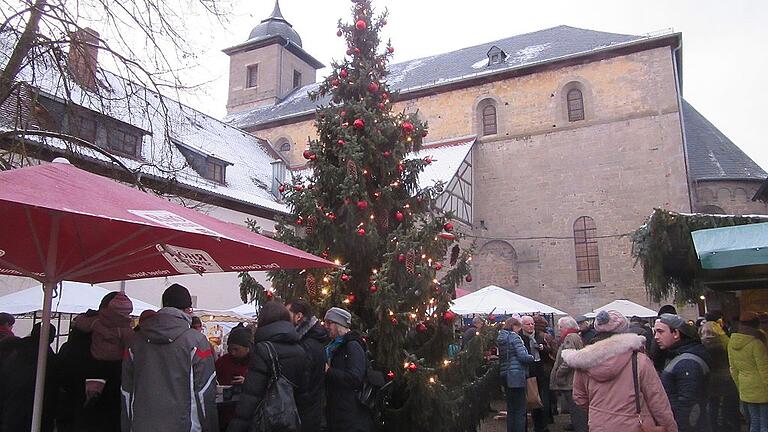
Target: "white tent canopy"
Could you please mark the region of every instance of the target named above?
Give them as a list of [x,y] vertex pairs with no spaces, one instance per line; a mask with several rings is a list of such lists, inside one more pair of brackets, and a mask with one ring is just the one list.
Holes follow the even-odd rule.
[[247,322],[249,323],[254,321],[253,317],[242,314],[232,310],[220,310],[198,309],[194,309],[193,315],[200,317],[202,321],[229,322],[237,323],[242,322]]
[[226,310],[232,312],[252,318],[256,316],[256,312],[255,299],[254,302],[243,304]]
[[[97,310],[103,297],[111,291],[96,285],[76,282],[63,282],[58,292],[58,296],[53,298],[52,307],[52,313],[58,313],[79,314],[91,309]],[[0,312],[5,312],[16,315],[38,312],[42,311],[43,301],[43,291],[42,286],[36,286],[31,288],[13,293],[0,297]],[[132,316],[137,316],[147,309],[155,310],[159,309],[158,307],[134,298],[129,297],[133,304]]]
[[490,285],[486,287],[459,298],[453,301],[452,311],[460,315],[479,314],[494,314],[531,313],[538,312],[544,314],[567,315],[565,312],[494,285]]
[[656,317],[658,312],[625,299],[620,299],[609,303],[601,307],[597,308],[592,312],[585,314],[586,318],[593,318],[601,311],[615,310],[623,314],[625,317],[630,318],[633,316],[637,316],[643,318]]

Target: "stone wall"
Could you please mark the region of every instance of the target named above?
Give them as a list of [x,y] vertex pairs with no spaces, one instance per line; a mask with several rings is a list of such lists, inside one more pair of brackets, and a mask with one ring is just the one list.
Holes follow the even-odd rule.
[[700,181],[695,184],[696,192],[695,211],[705,213],[728,214],[740,215],[749,214],[768,214],[768,204],[758,201],[751,200],[761,185],[761,181],[729,180],[713,180],[711,181]]

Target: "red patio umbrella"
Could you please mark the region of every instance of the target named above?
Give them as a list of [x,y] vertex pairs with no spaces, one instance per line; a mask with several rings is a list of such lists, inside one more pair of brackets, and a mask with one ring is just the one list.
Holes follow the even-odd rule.
[[53,163],[0,172],[0,274],[31,277],[44,284],[43,321],[40,340],[32,431],[39,431],[52,294],[55,285],[63,280],[91,283],[169,276],[193,273],[230,272],[282,269],[332,267],[333,263],[250,231],[242,227],[225,222],[77,168],[67,163]]

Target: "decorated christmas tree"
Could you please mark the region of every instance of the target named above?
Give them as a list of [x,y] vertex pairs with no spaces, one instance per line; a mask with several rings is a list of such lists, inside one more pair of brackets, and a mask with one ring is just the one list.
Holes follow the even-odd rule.
[[474,427],[485,412],[496,375],[482,365],[482,337],[456,357],[449,357],[449,344],[455,343],[454,326],[457,316],[448,309],[456,287],[470,278],[470,250],[461,248],[450,215],[442,214],[433,204],[441,186],[420,187],[418,176],[428,165],[441,162],[420,151],[428,128],[416,115],[392,111],[398,95],[387,85],[387,64],[395,49],[389,44],[382,48],[379,33],[386,24],[386,12],[375,17],[369,0],[353,0],[353,22],[346,24],[340,21],[337,36],[345,38],[348,48],[344,60],[332,63],[333,70],[312,96],[316,101],[329,95],[331,102],[316,110],[317,139],[310,142],[304,155],[313,174],[279,187],[294,214],[291,219],[277,224],[277,239],[338,263],[338,269],[270,272],[270,278],[277,292],[265,290],[247,275],[243,275],[242,292],[265,302],[276,296],[286,299],[304,297],[314,303],[321,312],[332,306],[344,307],[354,313],[356,327],[366,334],[369,349],[378,366],[392,382],[387,389],[386,402],[377,417],[385,430],[464,430]]

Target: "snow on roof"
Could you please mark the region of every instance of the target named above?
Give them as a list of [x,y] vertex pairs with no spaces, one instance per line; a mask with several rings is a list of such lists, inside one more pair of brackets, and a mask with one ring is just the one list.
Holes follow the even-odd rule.
[[[279,160],[273,154],[267,142],[185,105],[169,97],[160,95],[144,86],[100,68],[97,72],[98,90],[103,98],[74,84],[70,80],[66,83],[70,88],[70,98],[74,103],[149,132],[143,136],[141,160],[114,155],[130,169],[140,170],[145,174],[175,181],[198,190],[278,212],[287,212],[288,208],[271,194],[272,161]],[[53,65],[38,62],[34,71],[29,67],[23,69],[17,80],[26,82],[50,96],[61,101],[67,100],[65,79]],[[172,140],[182,144],[203,154],[232,163],[226,170],[226,184],[221,184],[204,178],[192,168]],[[97,151],[81,148],[79,152],[88,157],[107,162],[109,158]],[[58,148],[66,148],[67,144],[59,139],[41,138],[44,144]],[[0,64],[7,62],[7,52],[0,53]],[[7,42],[8,36],[0,38]]]
[[[477,137],[473,135],[433,143],[425,144],[420,151],[408,154],[405,159],[422,159],[428,157],[432,158],[433,162],[429,165],[425,167],[424,171],[419,175],[419,188],[422,189],[433,186],[440,181],[445,187],[454,176],[463,161],[471,150]],[[290,169],[290,174],[294,177],[300,176],[306,181],[312,174],[312,168],[306,165]]]

